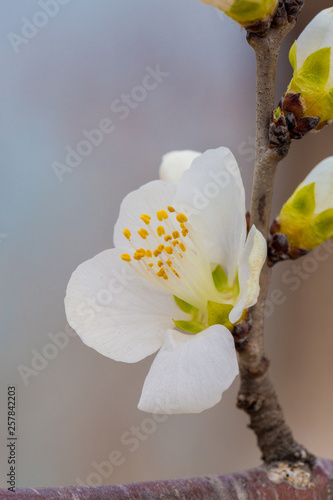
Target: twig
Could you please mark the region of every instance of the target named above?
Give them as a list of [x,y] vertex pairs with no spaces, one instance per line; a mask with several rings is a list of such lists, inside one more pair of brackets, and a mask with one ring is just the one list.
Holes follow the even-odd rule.
[[[286,460],[292,463],[302,460],[312,466],[315,459],[306,449],[295,441],[289,428],[286,424],[274,389],[267,372],[269,363],[264,354],[264,308],[272,271],[266,264],[261,275],[260,284],[261,292],[257,303],[251,311],[251,331],[239,353],[241,384],[237,404],[249,414],[251,422],[250,426],[257,435],[258,443],[263,455],[263,460],[267,463]],[[291,19],[282,15],[284,6],[281,1],[279,15],[279,27],[273,26],[261,37],[253,33],[248,33],[248,41],[255,51],[257,66],[257,114],[256,159],[252,197],[251,220],[267,239],[275,173],[278,163],[282,159],[281,150],[269,148],[269,127],[274,107],[274,97],[276,70],[279,51],[282,40],[295,24],[295,18]],[[288,147],[283,154],[287,155]]]

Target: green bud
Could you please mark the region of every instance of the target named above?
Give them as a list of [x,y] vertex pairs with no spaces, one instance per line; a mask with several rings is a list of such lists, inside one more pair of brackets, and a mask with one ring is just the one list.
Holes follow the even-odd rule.
[[277,219],[279,227],[279,232],[286,234],[291,247],[295,247],[310,250],[318,246],[327,240],[333,237],[333,157],[328,157],[317,165],[297,188],[293,194],[283,206],[280,214]]
[[261,21],[273,16],[274,13],[278,4],[278,0],[200,0],[205,4],[213,6],[226,13],[230,17],[239,23],[244,26],[249,26],[258,21]]

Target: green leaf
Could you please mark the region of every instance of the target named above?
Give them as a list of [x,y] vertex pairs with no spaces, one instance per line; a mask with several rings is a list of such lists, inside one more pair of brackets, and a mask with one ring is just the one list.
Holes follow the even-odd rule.
[[179,320],[180,321],[173,320],[175,325],[180,329],[190,333],[196,334],[204,330],[205,326],[201,324],[194,321],[191,322]]
[[309,85],[318,89],[325,87],[329,77],[330,69],[331,51],[331,47],[326,47],[316,51],[309,56],[305,61],[300,71],[298,72],[297,77],[303,81],[305,85]]
[[289,59],[290,63],[294,70],[297,70],[297,44],[296,39],[292,46],[289,53]]
[[208,321],[209,326],[217,324],[225,325],[229,329],[233,327],[232,323],[230,323],[229,318],[229,314],[233,307],[233,305],[229,304],[222,304],[211,301],[207,301]]
[[295,193],[291,201],[291,208],[298,212],[303,216],[308,216],[308,217],[312,215],[315,209],[315,182],[306,185],[297,191]]
[[212,273],[214,284],[216,288],[219,292],[222,292],[227,286],[228,282],[228,278],[226,273],[223,268],[219,265],[218,265]]
[[174,299],[179,308],[184,312],[188,314],[192,314],[195,315],[198,313],[198,309],[186,302],[176,296],[174,296]]
[[317,235],[324,241],[332,237],[333,231],[333,209],[327,209],[316,216],[313,222],[314,229]]

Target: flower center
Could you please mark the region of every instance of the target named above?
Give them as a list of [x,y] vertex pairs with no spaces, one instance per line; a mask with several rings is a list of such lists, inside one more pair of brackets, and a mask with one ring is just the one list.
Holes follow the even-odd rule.
[[206,250],[197,237],[186,215],[176,211],[175,207],[169,206],[165,209],[160,209],[153,217],[147,214],[143,214],[139,217],[145,226],[137,230],[137,234],[132,235],[129,229],[124,229],[123,234],[130,242],[134,251],[132,256],[127,253],[121,255],[122,260],[129,263],[140,275],[157,285],[167,290],[173,295],[201,310],[206,310],[207,300],[221,301],[221,295],[216,288],[213,280],[210,261]]

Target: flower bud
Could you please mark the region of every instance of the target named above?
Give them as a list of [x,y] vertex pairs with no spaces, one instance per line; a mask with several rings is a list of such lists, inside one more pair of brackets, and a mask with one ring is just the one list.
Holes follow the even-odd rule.
[[286,234],[290,246],[303,249],[310,250],[321,244],[325,241],[333,237],[333,156],[322,161],[314,168],[297,188],[293,194],[282,208],[281,212],[276,221],[278,225],[280,233]]
[[290,83],[282,106],[286,111],[295,112],[295,109],[289,109],[294,96],[300,94],[300,108],[296,113],[296,118],[309,117],[317,117],[321,119],[315,129],[320,129],[329,122],[328,121],[333,119],[333,59],[332,55],[333,37],[333,8],[331,7],[320,12],[309,24],[294,43],[290,51],[289,58],[294,71],[293,77]]
[[278,0],[200,0],[205,4],[213,6],[225,12],[230,17],[244,26],[248,26],[258,21],[260,21],[272,16],[275,12],[276,8],[278,4]]

